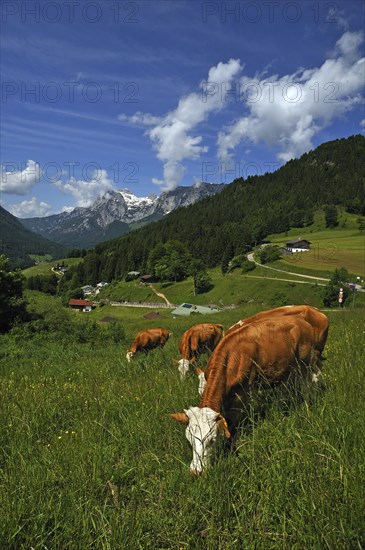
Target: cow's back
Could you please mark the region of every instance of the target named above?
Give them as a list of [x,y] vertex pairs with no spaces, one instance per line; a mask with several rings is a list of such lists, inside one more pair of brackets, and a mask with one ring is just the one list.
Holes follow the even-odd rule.
[[223,335],[223,325],[205,323],[195,325],[186,331],[183,335],[180,342],[179,349],[180,355],[185,358],[191,358],[191,356],[197,353],[203,353],[207,348],[212,351],[216,346],[222,337]]
[[261,320],[273,318],[292,316],[300,316],[310,324],[314,328],[315,347],[320,355],[321,354],[326,343],[329,327],[329,321],[327,316],[318,309],[307,305],[301,305],[299,306],[284,306],[270,310],[266,310],[258,313],[246,319],[240,321],[228,329],[226,336],[247,325]]
[[141,331],[137,334],[131,347],[131,351],[135,353],[137,351],[148,351],[166,343],[169,337],[169,332],[165,329],[158,328],[156,329],[149,329]]
[[225,394],[229,393],[231,389],[243,383],[250,385],[260,378],[270,384],[280,381],[287,376],[292,367],[296,366],[298,362],[304,365],[308,365],[315,361],[314,348],[314,332],[312,326],[303,318],[294,316],[290,317],[280,316],[276,318],[261,319],[243,326],[227,335],[218,345],[209,360],[205,373],[207,384],[205,391],[211,387],[213,392],[218,380],[218,386],[225,386]]

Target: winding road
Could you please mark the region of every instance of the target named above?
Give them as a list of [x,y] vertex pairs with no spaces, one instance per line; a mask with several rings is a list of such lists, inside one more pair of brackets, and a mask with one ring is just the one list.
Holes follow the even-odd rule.
[[[327,284],[331,279],[321,277],[308,275],[282,270],[265,265],[258,262],[254,259],[254,253],[247,254],[247,259],[253,262],[257,265],[263,268],[274,271],[286,274],[313,280],[318,281],[323,281]],[[302,283],[313,284],[313,282],[305,281],[299,281],[295,280],[274,278],[255,276],[257,278],[264,278],[269,279],[280,280],[289,282]],[[355,284],[356,291],[357,290],[365,293],[365,289],[361,285]],[[323,283],[316,283],[320,286],[327,286]]]

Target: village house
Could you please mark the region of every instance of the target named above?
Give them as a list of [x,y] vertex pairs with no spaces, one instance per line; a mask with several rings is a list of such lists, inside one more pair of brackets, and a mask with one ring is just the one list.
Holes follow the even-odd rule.
[[92,294],[94,291],[94,287],[93,287],[90,285],[86,285],[82,287],[81,288],[82,292],[83,290],[83,295],[86,296]]
[[90,311],[96,307],[94,303],[88,300],[76,299],[70,299],[68,303],[69,307],[76,310],[85,312],[89,312]]
[[310,249],[310,245],[311,243],[307,240],[299,238],[298,239],[286,242],[286,248],[290,253],[309,251]]
[[141,276],[140,277],[140,281],[142,284],[146,284],[153,283],[158,281],[158,278],[150,274],[146,274]]

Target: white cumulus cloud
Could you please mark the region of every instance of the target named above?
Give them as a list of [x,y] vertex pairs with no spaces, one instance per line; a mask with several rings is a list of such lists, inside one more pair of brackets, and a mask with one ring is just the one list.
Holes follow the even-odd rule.
[[37,198],[33,197],[29,200],[25,200],[19,203],[12,204],[8,206],[8,210],[14,215],[19,218],[40,217],[46,216],[50,214],[52,209],[50,205],[42,201],[38,203]]
[[20,195],[24,195],[31,191],[36,184],[40,181],[42,174],[39,164],[32,160],[28,160],[25,166],[21,167],[17,166],[15,163],[9,163],[8,165],[0,167],[0,192]]
[[362,93],[364,82],[364,58],[360,57],[359,48],[363,40],[363,32],[345,32],[337,42],[331,56],[319,67],[308,69],[302,68],[295,73],[282,76],[274,75],[264,78],[243,76],[240,81],[240,98],[246,114],[218,134],[218,155],[221,161],[229,162],[236,148],[242,143],[253,143],[264,142],[268,145],[279,147],[278,159],[285,162],[302,154],[312,147],[312,140],[318,131],[327,126],[335,119],[362,102]]
[[94,171],[92,177],[88,180],[81,180],[74,178],[69,179],[67,182],[58,181],[53,184],[63,192],[72,196],[76,199],[75,207],[90,207],[96,199],[114,188],[114,183],[108,176],[106,170],[99,169]]
[[207,119],[210,113],[219,111],[224,108],[226,101],[225,97],[222,98],[222,89],[228,89],[233,79],[242,69],[239,59],[231,59],[226,63],[220,62],[209,70],[207,81],[200,82],[200,93],[193,92],[181,98],[175,110],[168,112],[164,117],[156,117],[148,113],[137,112],[131,118],[120,114],[119,119],[130,123],[147,127],[146,133],[149,137],[157,153],[157,157],[163,164],[163,179],[152,178],[153,183],[161,185],[164,190],[172,189],[179,185],[186,171],[182,161],[189,159],[194,160],[199,158],[201,154],[208,150],[207,146],[203,145],[203,137],[199,135],[192,135],[193,130],[201,123]]

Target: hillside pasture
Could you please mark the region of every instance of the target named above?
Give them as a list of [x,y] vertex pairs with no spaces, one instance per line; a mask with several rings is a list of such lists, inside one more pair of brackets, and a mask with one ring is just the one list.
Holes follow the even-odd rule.
[[64,259],[54,260],[50,262],[41,262],[36,265],[30,267],[22,270],[23,275],[28,278],[29,277],[37,275],[48,275],[52,273],[52,269],[54,265],[65,263],[65,266],[70,267],[79,263],[84,259],[80,258],[62,258]]
[[[154,284],[156,288],[165,294],[171,303],[178,304],[188,302],[200,305],[214,304],[221,307],[253,304],[261,308],[266,306],[270,308],[272,303],[276,305],[284,305],[284,303],[276,303],[281,298],[277,296],[282,295],[282,301],[289,303],[310,303],[321,306],[321,287],[316,285],[316,280],[311,284],[301,284],[302,279],[275,272],[269,272],[263,268],[259,267],[248,274],[242,274],[241,270],[237,269],[223,276],[219,268],[209,270],[209,274],[212,280],[213,288],[209,291],[202,294],[194,295],[193,278],[189,277],[182,282],[167,284]],[[280,281],[280,277],[284,277],[290,281]],[[270,281],[271,277],[278,280]]]
[[[331,324],[322,386],[282,387],[258,394],[248,411],[248,423],[239,437],[236,454],[218,453],[213,467],[202,478],[194,479],[189,475],[191,451],[182,428],[165,415],[198,403],[197,382],[193,374],[182,382],[172,362],[183,330],[195,322],[192,318],[169,320],[168,328],[175,326],[175,335],[162,350],[156,350],[128,365],[125,359],[125,345],[73,344],[66,338],[49,339],[43,334],[36,334],[26,342],[15,335],[2,336],[0,382],[2,423],[0,429],[0,548],[135,548],[224,549],[260,548],[269,549],[318,548],[339,549],[362,548],[365,543],[365,402],[360,398],[365,387],[363,324],[364,310],[328,312]],[[226,310],[223,314],[226,327],[240,318],[239,310]],[[146,326],[139,310],[129,327]],[[199,316],[199,322],[213,318]]]
[[126,282],[121,280],[115,281],[103,288],[98,295],[98,299],[108,299],[112,301],[136,301],[158,303],[165,303],[163,299],[155,294],[149,286],[143,285],[137,280]]
[[273,243],[284,247],[285,242],[297,238],[306,239],[311,242],[311,250],[307,252],[294,254],[290,256],[286,256],[280,261],[275,263],[275,267],[310,274],[327,277],[337,268],[345,267],[351,274],[365,278],[365,264],[364,233],[360,231],[356,220],[359,216],[345,212],[340,210],[339,226],[331,229],[325,228],[323,212],[317,212],[313,224],[307,227],[292,229],[286,233],[270,235],[266,238]]

